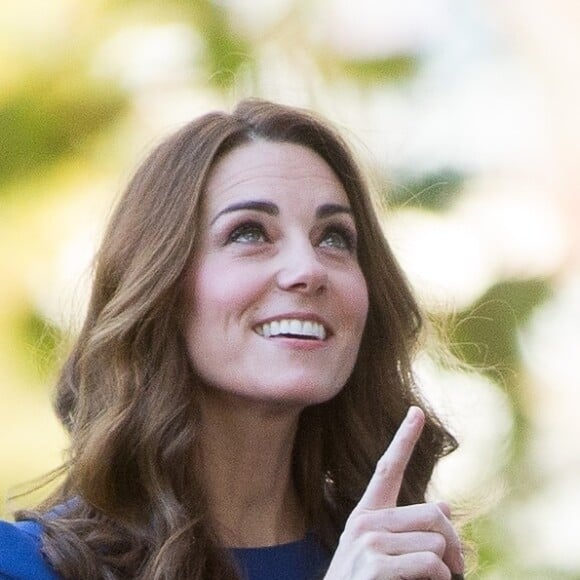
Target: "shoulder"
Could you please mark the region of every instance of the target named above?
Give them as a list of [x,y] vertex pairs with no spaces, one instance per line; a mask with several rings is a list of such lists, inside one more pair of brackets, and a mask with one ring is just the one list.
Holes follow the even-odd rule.
[[43,557],[41,550],[41,535],[42,529],[38,523],[30,521],[25,521],[13,523],[0,521],[0,579],[5,580],[33,580],[58,580],[58,577]]

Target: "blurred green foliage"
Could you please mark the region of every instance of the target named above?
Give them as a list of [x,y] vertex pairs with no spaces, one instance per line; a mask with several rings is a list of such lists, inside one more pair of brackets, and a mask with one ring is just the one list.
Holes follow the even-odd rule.
[[462,193],[466,176],[451,167],[431,173],[420,175],[403,175],[396,177],[394,186],[384,191],[383,195],[393,207],[416,207],[436,211],[448,210]]
[[[82,57],[68,63],[41,68],[34,62],[21,62],[28,70],[0,103],[0,132],[2,144],[0,159],[0,196],[64,161],[83,155],[91,141],[107,129],[122,124],[136,105],[118,83],[106,78],[97,79],[89,74],[90,62]],[[516,490],[520,481],[531,477],[526,464],[529,426],[521,376],[521,355],[518,345],[518,331],[531,315],[551,294],[550,280],[498,280],[477,302],[445,322],[452,329],[451,338],[452,347],[459,358],[497,382],[510,397],[516,424],[512,458],[507,475]],[[192,28],[202,41],[202,75],[193,76],[204,81],[204,91],[214,91],[215,97],[229,95],[249,68],[255,75],[260,47],[237,29],[225,3],[210,0],[128,1],[111,0],[103,3],[101,15],[109,33],[126,25],[135,10],[154,23],[178,18]],[[366,90],[388,84],[411,83],[421,68],[416,54],[400,54],[368,59],[347,58],[332,51],[310,46],[311,65],[330,86],[347,82]],[[4,331],[18,344],[23,357],[34,371],[36,385],[47,388],[59,360],[63,336],[61,330],[45,318],[30,301],[21,301],[5,307],[21,309]],[[447,167],[426,175],[419,172],[402,176],[395,188],[385,193],[394,208],[415,207],[440,212],[446,212],[463,193],[466,176],[459,168]],[[466,527],[467,538],[473,541],[480,567],[480,577],[484,578],[487,570],[501,575],[493,577],[559,579],[573,577],[554,570],[522,572],[510,555],[510,545],[501,518],[490,515],[477,518]],[[97,47],[100,41],[100,22],[94,22],[92,44]],[[0,204],[0,224],[7,215]],[[30,383],[28,374],[19,384]],[[20,200],[24,209],[29,207],[25,200]],[[26,252],[23,244],[17,251]],[[307,34],[302,38],[307,47]]]
[[15,329],[15,337],[23,346],[23,353],[28,367],[35,374],[35,379],[31,384],[45,383],[53,377],[56,366],[59,361],[65,339],[62,330],[56,325],[48,320],[32,306],[31,308],[22,311]]
[[208,81],[218,89],[228,89],[235,85],[241,68],[244,64],[251,62],[253,53],[252,45],[239,34],[234,31],[227,12],[224,7],[209,0],[201,0],[190,3],[192,20],[202,35],[205,48],[205,69],[208,74]]
[[419,60],[413,55],[402,54],[385,58],[352,59],[340,58],[335,60],[336,65],[349,80],[359,85],[364,86],[405,81],[411,79],[417,73],[419,66]]
[[[451,329],[450,344],[456,355],[473,368],[488,376],[504,390],[511,402],[514,421],[514,428],[511,442],[511,459],[509,468],[505,473],[505,483],[520,500],[533,489],[534,474],[530,470],[528,452],[531,436],[531,427],[527,412],[527,395],[522,378],[521,353],[518,339],[519,331],[538,307],[553,294],[548,280],[538,279],[505,281],[495,284],[470,308],[458,314],[448,325]],[[497,559],[506,543],[497,539],[503,535],[500,525],[494,531],[477,536],[486,538],[490,545],[480,541],[481,556],[485,559],[487,551]],[[506,553],[502,559],[508,558]]]
[[34,71],[0,106],[0,132],[3,144],[3,153],[0,157],[0,195],[6,185],[13,181],[37,176],[53,164],[68,156],[79,154],[88,140],[95,134],[117,120],[127,110],[128,102],[117,87],[103,84],[81,76],[59,75],[59,71],[41,73]]
[[[489,375],[494,379],[515,389],[520,377],[512,373],[517,369],[521,354],[518,345],[518,330],[529,318],[536,308],[542,304],[551,294],[551,288],[547,280],[523,280],[505,281],[494,285],[473,305],[463,312],[455,316],[452,322],[451,346],[459,357],[470,365]],[[517,400],[512,401],[517,404]]]

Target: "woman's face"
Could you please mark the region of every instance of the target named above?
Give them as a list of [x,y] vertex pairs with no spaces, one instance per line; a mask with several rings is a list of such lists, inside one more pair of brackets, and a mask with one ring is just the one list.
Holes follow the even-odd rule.
[[346,382],[355,363],[368,310],[367,286],[357,260],[356,249],[357,232],[346,192],[331,168],[313,150],[293,144],[259,141],[236,148],[217,163],[210,176],[205,193],[199,241],[194,261],[186,279],[186,302],[185,337],[190,360],[205,384],[224,393],[258,402],[305,407],[332,398]]

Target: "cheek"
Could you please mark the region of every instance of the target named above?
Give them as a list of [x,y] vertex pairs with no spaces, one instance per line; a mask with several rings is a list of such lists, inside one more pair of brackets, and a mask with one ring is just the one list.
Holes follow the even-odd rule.
[[369,303],[367,283],[361,271],[356,277],[352,277],[344,286],[344,300],[345,308],[348,309],[348,315],[351,320],[354,327],[362,333],[362,331],[365,325],[368,312]]
[[200,264],[196,270],[195,278],[188,286],[191,293],[191,314],[198,322],[204,319],[215,321],[217,317],[226,317],[242,311],[249,307],[260,294],[264,286],[264,282],[255,272],[250,274],[246,268],[238,267],[230,263],[226,265],[219,262],[208,261],[204,264]]

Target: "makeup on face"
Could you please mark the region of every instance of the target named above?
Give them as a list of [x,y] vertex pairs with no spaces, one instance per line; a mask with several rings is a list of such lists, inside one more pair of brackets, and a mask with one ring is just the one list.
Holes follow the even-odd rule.
[[356,256],[357,229],[347,195],[340,181],[325,161],[308,148],[288,143],[254,142],[233,150],[216,164],[210,175],[205,196],[200,244],[186,284],[187,302],[185,337],[190,358],[199,375],[208,386],[231,395],[261,402],[305,406],[329,399],[341,390],[354,366],[368,311],[367,286]]

